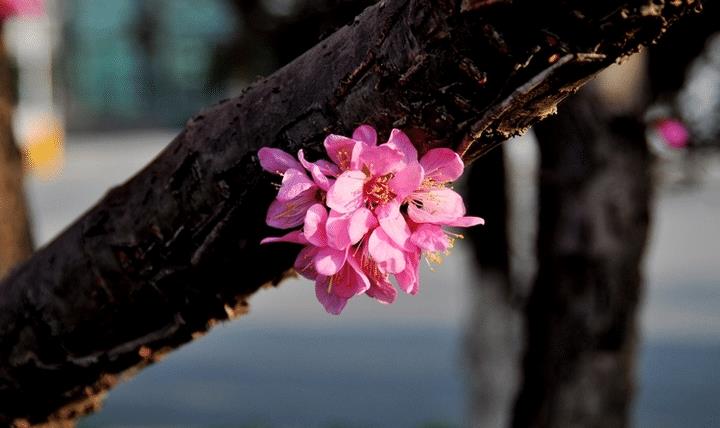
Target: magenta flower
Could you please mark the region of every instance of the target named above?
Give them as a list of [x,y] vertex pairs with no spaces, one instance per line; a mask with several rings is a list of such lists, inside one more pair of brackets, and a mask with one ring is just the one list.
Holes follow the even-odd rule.
[[328,312],[339,315],[351,297],[366,294],[382,303],[393,303],[398,293],[389,280],[394,275],[398,285],[405,293],[414,294],[419,290],[419,265],[422,254],[430,261],[437,261],[452,248],[454,240],[462,236],[444,230],[443,226],[466,227],[483,223],[480,217],[467,217],[462,197],[447,186],[462,175],[464,165],[460,157],[451,150],[442,148],[429,150],[419,161],[417,151],[407,136],[395,128],[386,143],[377,146],[377,132],[370,126],[364,125],[357,128],[351,138],[331,134],[325,139],[324,146],[331,161],[308,162],[300,150],[297,159],[278,149],[263,148],[259,152],[260,163],[265,170],[283,176],[277,196],[270,206],[266,220],[268,225],[283,229],[303,227],[278,238],[266,238],[262,242],[290,242],[304,245],[294,264],[297,272],[316,283],[316,296]]
[[683,123],[677,119],[665,118],[656,122],[655,127],[660,135],[668,146],[674,149],[681,149],[686,147],[689,142],[689,132]]

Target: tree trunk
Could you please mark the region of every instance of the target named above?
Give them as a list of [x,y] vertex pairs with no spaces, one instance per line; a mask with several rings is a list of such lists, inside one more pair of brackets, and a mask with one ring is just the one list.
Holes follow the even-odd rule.
[[644,137],[644,126],[636,116],[611,117],[591,91],[586,91],[561,106],[559,115],[534,127],[541,153],[540,200],[538,243],[538,273],[526,311],[527,346],[524,362],[524,377],[516,405],[513,427],[628,427],[632,399],[636,310],[641,287],[641,266],[649,225],[649,205],[651,193],[650,160]]
[[346,134],[359,123],[372,123],[386,136],[392,126],[404,128],[422,152],[432,147],[454,147],[470,161],[553,111],[556,104],[601,69],[659,36],[671,22],[697,5],[695,0],[665,2],[633,0],[570,4],[564,1],[472,1],[388,0],[368,9],[355,20],[268,78],[254,84],[240,96],[210,108],[188,122],[186,129],[148,166],[122,186],[112,189],[105,198],[0,284],[0,423],[70,419],[88,410],[85,405],[118,381],[119,375],[156,361],[163,353],[193,339],[215,323],[246,311],[246,299],[267,281],[276,283],[287,273],[298,250],[296,246],[259,246],[260,238],[277,233],[264,226],[265,211],[273,196],[272,177],[260,170],[255,151],[264,145],[294,152],[303,147],[311,157],[320,156],[322,137],[331,132]]
[[469,229],[466,233],[475,252],[479,281],[471,291],[472,300],[471,314],[465,335],[465,345],[469,377],[469,419],[472,427],[504,427],[509,425],[514,395],[516,391],[518,378],[516,366],[520,354],[519,343],[521,321],[510,271],[510,247],[507,228],[508,214],[505,164],[503,147],[499,147],[475,162],[469,174],[468,210],[474,214],[482,216],[486,223],[486,227]]
[[2,23],[0,23],[0,278],[4,277],[11,268],[29,257],[32,252],[32,243],[28,213],[23,190],[23,171],[20,153],[15,145],[12,129],[12,119],[14,92],[14,78],[2,35]]

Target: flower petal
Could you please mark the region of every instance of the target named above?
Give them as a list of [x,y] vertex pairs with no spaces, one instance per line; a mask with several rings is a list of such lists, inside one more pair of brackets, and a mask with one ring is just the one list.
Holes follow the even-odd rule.
[[412,200],[408,207],[408,215],[414,222],[421,223],[447,224],[460,218],[465,215],[465,207],[461,196],[451,189],[445,188],[438,188],[420,192],[416,192],[411,195]]
[[413,243],[423,250],[433,252],[442,252],[447,250],[450,246],[450,241],[447,235],[440,226],[432,224],[422,224],[412,233],[411,242]]
[[350,138],[338,135],[332,134],[327,136],[324,142],[324,146],[330,159],[342,170],[344,171],[350,168],[350,163],[354,147],[355,147],[356,141]]
[[417,151],[407,135],[398,129],[393,129],[386,145],[393,148],[398,150],[403,153],[405,162],[409,163],[416,162],[418,159]]
[[283,236],[279,237],[269,237],[265,238],[260,241],[261,244],[274,243],[280,242],[295,243],[305,245],[309,243],[302,231],[296,230],[289,233]]
[[368,208],[363,207],[354,212],[351,217],[347,226],[347,231],[350,240],[350,244],[353,245],[360,241],[367,232],[373,228],[378,226],[378,221],[372,212]]
[[268,172],[281,175],[289,169],[303,170],[301,164],[291,155],[280,149],[263,147],[258,152],[258,157],[262,168]]
[[347,213],[352,212],[363,206],[363,188],[366,177],[364,173],[360,171],[350,170],[352,171],[346,171],[340,175],[328,191],[327,196],[327,206],[340,213]]
[[314,182],[318,187],[324,191],[328,190],[331,184],[331,182],[323,173],[319,166],[311,162],[306,161],[304,154],[301,148],[298,153],[298,157],[302,165],[306,169],[310,172]]
[[381,271],[385,273],[398,273],[405,270],[405,255],[400,249],[396,247],[388,235],[384,232],[382,228],[376,228],[370,236],[368,243],[368,250],[372,260],[376,262]]
[[400,202],[396,199],[377,207],[375,211],[379,224],[387,235],[403,250],[407,247],[411,234],[410,229],[404,217],[400,211]]
[[419,268],[421,251],[418,250],[414,251],[405,252],[406,258],[406,269],[402,272],[395,275],[399,287],[406,293],[414,295],[419,291]]
[[310,246],[305,246],[299,253],[294,264],[294,269],[302,276],[313,281],[317,278],[318,274],[314,266],[314,259],[318,251],[318,247]]
[[361,125],[355,129],[352,136],[353,140],[361,141],[371,146],[375,146],[377,143],[377,134],[376,130],[372,127],[368,125]]
[[288,169],[283,176],[282,184],[277,195],[277,199],[281,201],[290,201],[298,197],[302,193],[317,187],[313,181],[309,179],[304,171],[293,169]]
[[368,169],[372,176],[382,176],[390,173],[394,173],[402,169],[405,165],[404,156],[399,150],[390,147],[386,145],[378,146],[365,147],[360,155],[359,160],[360,164]]
[[317,202],[315,189],[311,189],[290,201],[286,201],[274,200],[268,209],[266,217],[266,222],[269,226],[281,229],[287,229],[299,226],[304,222],[306,212],[311,206]]
[[462,174],[464,170],[464,163],[458,154],[453,150],[446,148],[437,148],[429,150],[419,161],[425,172],[425,177],[430,178],[440,183],[447,182],[451,182],[457,180]]
[[345,297],[348,298],[365,293],[370,287],[370,282],[366,275],[365,275],[352,257],[348,257],[347,262],[345,265],[333,278],[331,293],[341,297]]
[[388,183],[391,191],[395,194],[398,199],[402,200],[420,187],[424,177],[423,167],[418,162],[413,162],[396,173],[394,177]]
[[351,245],[351,239],[349,233],[349,226],[350,220],[353,214],[351,213],[343,214],[333,210],[331,210],[326,225],[326,232],[328,240],[328,245],[339,250],[344,249]]
[[337,165],[329,161],[323,159],[319,159],[314,163],[319,167],[321,172],[326,176],[337,177],[341,172]]
[[325,275],[329,276],[334,275],[339,272],[345,263],[347,255],[347,250],[338,250],[328,247],[320,247],[314,258],[314,265],[317,272],[321,275]]
[[327,246],[328,239],[326,233],[326,223],[328,218],[328,214],[324,205],[317,203],[310,207],[306,213],[304,221],[303,233],[308,242],[315,246],[322,247]]
[[328,238],[328,245],[336,249],[344,249],[359,242],[368,231],[378,225],[377,220],[369,209],[363,207],[352,213],[342,214],[332,210],[331,211],[327,221],[326,230]]
[[458,227],[469,227],[477,225],[484,225],[485,223],[484,219],[479,217],[468,216],[464,216],[457,219],[451,222],[445,223],[449,226]]
[[371,287],[365,292],[368,296],[384,304],[389,304],[393,303],[396,299],[397,295],[397,291],[390,282],[384,279],[381,279],[376,281],[371,281]]
[[330,278],[326,276],[319,276],[315,285],[315,291],[317,299],[328,313],[335,315],[339,315],[347,304],[349,297],[342,297],[332,294],[328,290],[332,288],[329,285]]

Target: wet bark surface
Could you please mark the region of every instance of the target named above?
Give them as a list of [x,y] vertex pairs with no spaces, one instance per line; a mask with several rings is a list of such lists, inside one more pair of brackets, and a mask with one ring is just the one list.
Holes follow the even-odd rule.
[[641,267],[649,226],[651,189],[650,158],[644,138],[644,126],[636,116],[616,117],[610,116],[592,92],[585,91],[561,106],[559,115],[534,127],[541,153],[539,230],[538,235],[538,272],[525,314],[527,338],[522,385],[515,408],[513,427],[628,427],[634,381],[633,374],[637,306],[642,284]]
[[291,246],[259,246],[261,237],[278,233],[264,226],[265,210],[274,195],[273,178],[261,171],[255,154],[261,146],[281,147],[292,153],[303,147],[312,159],[320,156],[323,137],[330,132],[347,134],[359,123],[371,123],[386,137],[393,126],[405,129],[421,151],[440,146],[456,148],[468,162],[554,111],[555,105],[596,72],[657,37],[676,18],[697,7],[697,1],[624,0],[599,2],[561,1],[461,1],[397,0],[380,2],[275,74],[252,85],[241,95],[210,108],[191,119],[178,137],[148,166],[124,184],[110,190],[102,200],[0,284],[0,424],[68,420],[97,407],[100,395],[127,374],[157,360],[162,354],[198,336],[214,324],[246,311],[246,298],[268,282],[277,283],[287,272],[299,248]]

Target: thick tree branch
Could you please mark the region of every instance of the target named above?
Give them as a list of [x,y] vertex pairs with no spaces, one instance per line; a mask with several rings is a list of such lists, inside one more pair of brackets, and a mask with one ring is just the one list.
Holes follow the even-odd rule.
[[350,25],[343,28],[287,66],[255,84],[237,98],[225,101],[195,117],[162,154],[125,184],[111,190],[104,199],[0,284],[0,423],[26,418],[30,422],[69,418],[94,406],[93,398],[117,382],[119,375],[155,361],[162,353],[190,340],[216,323],[245,311],[245,299],[266,283],[279,281],[291,265],[297,247],[259,247],[260,238],[271,233],[264,225],[264,213],[272,197],[271,177],[261,172],[255,153],[262,146],[282,147],[292,152],[300,148],[319,156],[322,139],[329,132],[346,133],[361,122],[373,124],[386,134],[394,126],[403,128],[422,150],[438,146],[455,147],[471,160],[555,110],[555,105],[594,73],[660,35],[671,21],[699,5],[694,0],[520,1],[469,1],[389,0],[368,9]]

